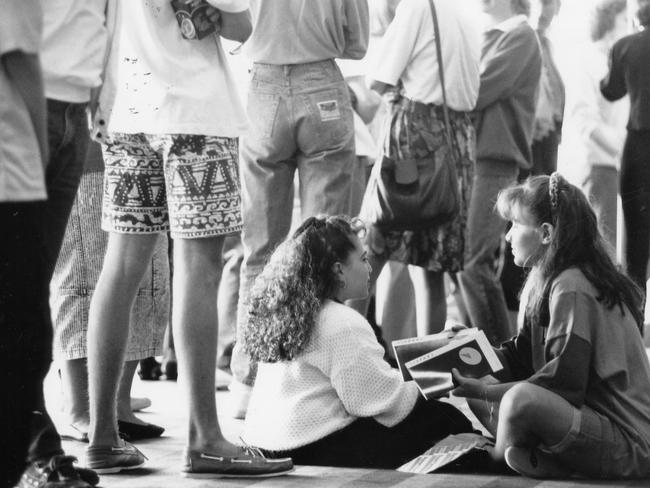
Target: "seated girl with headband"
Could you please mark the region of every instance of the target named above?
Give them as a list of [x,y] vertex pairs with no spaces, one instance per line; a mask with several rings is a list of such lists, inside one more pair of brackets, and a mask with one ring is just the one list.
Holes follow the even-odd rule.
[[575,475],[593,478],[640,478],[650,476],[650,369],[640,330],[643,322],[641,292],[631,280],[617,269],[607,251],[597,227],[595,214],[581,191],[556,174],[533,177],[522,184],[505,190],[499,195],[497,207],[500,214],[513,223],[507,235],[517,265],[531,268],[522,292],[517,336],[497,350],[506,368],[499,374],[479,380],[466,378],[453,371],[458,387],[452,393],[464,397],[481,422],[497,438],[493,455],[523,475],[539,478],[569,477]]

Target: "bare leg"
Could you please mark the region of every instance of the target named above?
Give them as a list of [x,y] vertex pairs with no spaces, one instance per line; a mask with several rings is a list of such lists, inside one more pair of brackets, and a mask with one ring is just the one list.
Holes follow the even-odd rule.
[[124,361],[124,356],[129,333],[131,311],[139,285],[152,257],[158,235],[135,235],[111,233],[109,239],[103,266],[90,306],[88,330],[88,359],[90,414],[90,425],[89,434],[91,446],[115,446],[120,444],[117,427],[116,408],[116,399]]
[[87,432],[89,424],[88,397],[88,374],[86,357],[77,359],[62,361],[61,366],[61,374],[63,397],[63,407],[64,413],[69,423],[82,432]]
[[196,239],[176,239],[174,243],[173,312],[173,326],[174,340],[179,366],[179,379],[188,396],[189,408],[189,422],[188,445],[190,449],[210,452],[228,456],[240,454],[241,449],[227,441],[221,431],[218,420],[215,397],[215,376],[218,324],[216,302],[217,292],[223,266],[222,253],[224,238],[219,237]]
[[541,443],[546,446],[552,446],[564,439],[571,427],[574,411],[574,407],[560,396],[546,389],[525,382],[516,385],[507,392],[502,399],[500,408],[494,455],[497,460],[503,460],[506,448],[513,446],[518,447],[534,447]]
[[479,421],[492,436],[496,437],[499,414],[499,404],[496,402],[490,402],[483,400],[467,398],[467,403],[470,409]]
[[442,331],[445,325],[447,312],[445,286],[444,283],[444,273],[429,271],[420,267],[409,265],[408,270],[413,286],[415,297],[416,319],[418,337]]
[[142,425],[147,423],[135,416],[131,408],[131,390],[135,372],[139,361],[137,360],[124,362],[123,371],[120,382],[117,397],[117,417],[119,420]]

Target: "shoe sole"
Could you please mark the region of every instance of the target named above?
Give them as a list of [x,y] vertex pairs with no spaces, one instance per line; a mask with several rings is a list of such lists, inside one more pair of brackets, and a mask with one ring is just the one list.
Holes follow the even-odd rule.
[[115,474],[127,470],[132,470],[137,469],[143,467],[145,463],[143,462],[133,466],[119,466],[107,468],[91,468],[89,465],[89,468],[99,474]]
[[231,474],[209,473],[202,473],[180,472],[181,476],[185,478],[206,479],[233,478],[265,478],[276,477],[286,475],[293,472],[296,468],[292,468],[292,469],[285,471],[275,473],[253,474]]

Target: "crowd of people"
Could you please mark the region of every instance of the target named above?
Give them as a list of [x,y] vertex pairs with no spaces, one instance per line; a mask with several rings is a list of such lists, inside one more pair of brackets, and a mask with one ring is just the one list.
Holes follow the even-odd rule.
[[[454,370],[455,396],[463,397],[494,443],[488,462],[533,477],[641,478],[650,476],[650,368],[643,341],[650,241],[650,63],[650,0],[640,0],[632,13],[624,0],[599,0],[585,7],[588,36],[568,66],[559,66],[550,34],[560,0],[149,0],[0,0],[0,221],[5,233],[0,245],[0,357],[8,380],[1,423],[8,452],[1,486],[92,488],[102,475],[143,467],[147,457],[132,443],[161,435],[165,428],[145,422],[133,413],[148,403],[130,395],[138,360],[165,355],[167,376],[178,377],[189,422],[180,473],[187,477],[261,477],[287,474],[298,464],[396,469],[447,435],[474,431],[471,421],[447,400],[427,400],[392,367],[390,354],[370,303],[375,283],[389,262],[406,266],[413,290],[417,334],[440,333],[448,323],[447,298],[451,287],[466,326],[482,328],[506,368],[497,374],[471,379]],[[365,185],[376,176],[385,152],[400,153],[395,173],[418,182],[415,160],[438,164],[452,153],[460,204],[451,219],[421,226],[392,228],[358,218],[369,197]],[[66,425],[55,426],[44,405],[43,382],[54,356],[63,387]],[[228,407],[215,401],[216,366],[232,371]],[[219,414],[245,419],[241,443],[233,443],[220,429]],[[250,66],[245,105],[229,56],[242,56]],[[88,443],[83,468],[62,449],[61,437]],[[622,199],[623,239],[616,236],[618,193]],[[624,271],[617,265],[615,249],[621,239]],[[228,346],[218,328],[231,333]]]

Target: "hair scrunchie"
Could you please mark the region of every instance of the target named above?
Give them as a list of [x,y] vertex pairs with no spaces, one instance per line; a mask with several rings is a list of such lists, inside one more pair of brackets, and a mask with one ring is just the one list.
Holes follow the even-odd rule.
[[561,177],[558,172],[553,172],[549,179],[549,196],[552,209],[557,209],[559,202],[559,182]]

